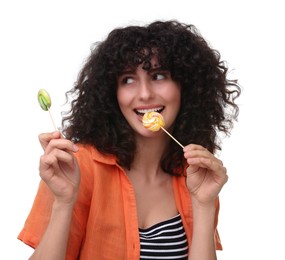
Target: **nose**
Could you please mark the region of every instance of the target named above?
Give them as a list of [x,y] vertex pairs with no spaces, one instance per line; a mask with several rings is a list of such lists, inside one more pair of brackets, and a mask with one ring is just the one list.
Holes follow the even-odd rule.
[[153,98],[154,97],[154,93],[150,82],[148,80],[144,79],[145,80],[141,80],[140,83],[139,92],[139,96],[140,100],[141,100],[145,101]]

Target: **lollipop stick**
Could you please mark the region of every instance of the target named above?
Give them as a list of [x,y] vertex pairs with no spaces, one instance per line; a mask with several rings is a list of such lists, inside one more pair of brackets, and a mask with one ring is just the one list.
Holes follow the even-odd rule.
[[178,144],[183,148],[185,147],[176,139],[164,128],[161,126],[161,129],[167,134]]
[[56,126],[51,113],[49,108],[47,108],[52,122],[54,127],[55,131],[59,131],[58,130]]

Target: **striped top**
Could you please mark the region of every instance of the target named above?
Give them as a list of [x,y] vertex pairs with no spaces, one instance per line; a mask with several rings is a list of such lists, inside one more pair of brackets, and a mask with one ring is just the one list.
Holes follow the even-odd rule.
[[141,248],[140,259],[152,259],[183,260],[187,259],[188,255],[188,244],[181,218],[179,213],[178,215],[168,220],[159,223],[154,225],[149,228],[145,229],[139,229],[140,242]]

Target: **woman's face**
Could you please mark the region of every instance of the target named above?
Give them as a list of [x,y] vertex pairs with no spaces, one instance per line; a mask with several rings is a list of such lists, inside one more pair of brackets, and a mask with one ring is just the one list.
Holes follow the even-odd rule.
[[[142,126],[142,117],[145,112],[154,111],[161,113],[163,115],[165,122],[165,128],[169,130],[173,124],[180,108],[181,100],[181,89],[179,85],[171,79],[171,75],[168,71],[164,71],[153,65],[151,70],[147,71],[142,68],[142,64],[134,71],[125,71],[118,78],[117,99],[122,113],[132,128],[138,133],[145,136],[149,136],[154,133]],[[156,61],[153,57],[152,64]]]

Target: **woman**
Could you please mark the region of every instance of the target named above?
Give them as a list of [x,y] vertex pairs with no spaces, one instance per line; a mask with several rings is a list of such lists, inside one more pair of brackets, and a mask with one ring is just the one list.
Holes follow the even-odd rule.
[[[113,30],[103,42],[97,44],[83,68],[73,89],[66,94],[70,97],[75,97],[71,104],[71,109],[63,120],[65,139],[59,132],[40,134],[39,139],[44,151],[39,167],[42,180],[32,208],[24,227],[18,238],[36,249],[30,259],[99,259],[216,259],[216,249],[222,249],[217,230],[219,205],[218,194],[227,180],[226,168],[214,154],[220,148],[217,136],[218,132],[229,134],[234,120],[238,117],[238,108],[234,100],[240,95],[240,89],[237,83],[227,79],[227,69],[218,52],[212,49],[192,25],[183,24],[176,21],[158,21],[145,26],[130,26]],[[162,131],[152,132],[142,126],[142,116],[149,111],[159,112],[165,120],[165,129],[184,145],[183,149]]]

